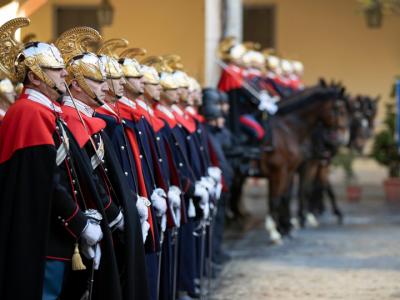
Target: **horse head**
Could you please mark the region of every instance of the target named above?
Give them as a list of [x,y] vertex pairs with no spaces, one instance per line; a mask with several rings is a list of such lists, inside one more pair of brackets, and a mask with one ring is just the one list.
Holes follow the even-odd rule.
[[350,102],[351,113],[350,134],[350,140],[348,146],[358,152],[362,152],[368,139],[372,136],[374,127],[374,120],[376,116],[378,104],[380,96],[374,98],[367,96],[356,95]]
[[319,120],[326,129],[331,132],[335,139],[335,143],[338,145],[344,145],[348,143],[350,134],[350,128],[349,107],[348,103],[349,103],[348,97],[345,92],[346,90],[343,86],[339,85],[334,85],[324,89],[323,93],[325,100],[319,108],[318,113]]

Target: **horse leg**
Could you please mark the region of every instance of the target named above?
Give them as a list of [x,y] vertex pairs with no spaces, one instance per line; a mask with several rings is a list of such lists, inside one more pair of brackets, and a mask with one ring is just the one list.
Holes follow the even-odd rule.
[[268,179],[269,183],[269,193],[268,197],[269,213],[266,218],[265,225],[270,237],[270,239],[273,243],[277,243],[281,242],[281,234],[277,229],[277,223],[278,225],[280,220],[281,206],[282,196],[286,190],[287,184],[287,170],[281,167],[279,168],[273,168],[275,169],[268,173],[271,174]]
[[318,227],[318,222],[314,215],[313,215],[309,209],[310,205],[310,200],[312,188],[311,188],[315,178],[317,169],[317,164],[311,161],[306,161],[299,169],[299,189],[298,194],[299,208],[298,215],[300,219],[300,223],[303,228],[306,224],[312,227]]
[[285,193],[284,194],[281,199],[279,207],[280,207],[279,212],[279,225],[278,227],[280,232],[284,235],[289,235],[291,230],[293,227],[291,217],[291,209],[290,205],[292,196],[293,178],[293,175],[289,175],[288,178],[288,182]]
[[337,219],[339,225],[343,224],[343,215],[337,204],[336,197],[330,182],[327,182],[326,186],[325,184],[325,190],[327,194],[331,204],[333,212],[336,215]]
[[241,198],[245,177],[244,175],[239,173],[238,175],[234,177],[233,182],[231,189],[229,205],[232,217],[233,218],[243,218],[243,214],[241,210]]
[[337,204],[336,197],[333,189],[329,179],[329,169],[330,171],[329,165],[326,165],[323,169],[321,173],[321,178],[324,189],[330,201],[332,208],[333,212],[336,216],[338,221],[338,225],[343,223],[343,215]]

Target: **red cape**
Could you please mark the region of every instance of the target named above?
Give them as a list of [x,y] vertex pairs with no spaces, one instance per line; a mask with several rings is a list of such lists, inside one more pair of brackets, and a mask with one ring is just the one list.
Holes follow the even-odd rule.
[[171,118],[166,114],[157,108],[157,105],[154,105],[153,107],[155,116],[156,116],[160,119],[165,121],[170,127],[170,128],[174,128],[177,124],[177,122],[175,118]]
[[55,112],[49,108],[33,101],[29,100],[25,94],[22,94],[18,100],[9,109],[1,124],[0,131],[0,164],[10,159],[17,150],[29,147],[44,145],[54,145],[53,135],[56,126],[55,122],[56,118]]
[[64,119],[67,123],[68,127],[74,136],[78,143],[81,148],[83,148],[85,144],[89,141],[89,137],[99,132],[106,127],[106,123],[102,119],[94,117],[89,117],[82,113],[80,114],[86,126],[86,130],[83,125],[75,108],[63,105],[62,109],[64,113]]
[[157,132],[162,128],[164,127],[164,122],[159,118],[155,115],[151,115],[148,111],[139,105],[136,105],[137,109],[140,113],[141,115],[145,117],[145,118],[148,122],[155,132]]
[[243,82],[244,78],[244,70],[241,68],[232,64],[231,64],[227,66],[227,68],[223,70],[218,84],[218,89],[224,92],[227,92],[234,89],[238,89],[242,87]]

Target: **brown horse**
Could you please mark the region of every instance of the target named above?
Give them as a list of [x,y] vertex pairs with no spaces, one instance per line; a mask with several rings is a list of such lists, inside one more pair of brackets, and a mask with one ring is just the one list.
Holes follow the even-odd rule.
[[302,162],[307,158],[307,153],[308,145],[311,140],[311,134],[316,127],[320,124],[329,129],[335,129],[343,127],[347,123],[347,119],[346,115],[338,114],[338,108],[343,91],[322,86],[317,86],[306,90],[284,101],[280,106],[278,113],[270,122],[274,138],[275,148],[273,152],[266,152],[262,153],[260,164],[262,175],[268,178],[269,186],[269,193],[268,197],[269,213],[266,218],[266,228],[270,235],[271,241],[275,242],[279,242],[281,238],[281,234],[288,234],[292,227],[290,221],[291,217],[290,208],[290,186],[294,176]]
[[[309,198],[310,202],[309,207],[315,215],[319,215],[325,211],[324,200],[324,195],[328,196],[332,209],[333,214],[336,215],[340,224],[342,223],[343,216],[337,204],[335,194],[329,179],[331,160],[337,151],[337,147],[327,144],[323,149],[325,153],[316,153],[308,165],[312,170],[306,173],[312,177],[307,179],[311,184],[313,188],[312,192]],[[371,136],[374,128],[374,120],[377,113],[377,108],[380,97],[373,98],[359,95],[353,98],[348,97],[348,108],[350,115],[350,132],[348,144],[346,146],[352,150],[362,154],[364,148],[366,143]]]

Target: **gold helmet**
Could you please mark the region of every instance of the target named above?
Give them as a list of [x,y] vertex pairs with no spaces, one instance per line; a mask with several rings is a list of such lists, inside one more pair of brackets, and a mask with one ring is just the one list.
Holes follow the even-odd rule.
[[189,88],[189,78],[187,74],[185,72],[178,70],[173,73],[174,78],[177,83],[179,88]]
[[119,62],[121,66],[122,70],[123,73],[126,78],[139,78],[143,76],[143,74],[141,70],[141,66],[137,60],[135,58],[139,56],[144,56],[147,52],[145,49],[141,48],[129,48],[120,53],[120,57]]
[[219,45],[218,52],[220,59],[224,60],[225,61],[237,61],[246,53],[247,49],[245,45],[237,42],[236,38],[231,36],[225,38],[221,41]]
[[194,77],[188,76],[189,86],[188,88],[190,92],[200,92],[201,90],[201,85],[199,83]]
[[253,50],[249,50],[244,54],[242,59],[244,64],[247,66],[261,69],[265,64],[265,60],[264,56],[261,52]]
[[88,95],[94,99],[98,99],[87,83],[86,78],[98,82],[102,82],[106,80],[106,69],[102,62],[97,55],[88,51],[91,44],[101,41],[101,36],[95,29],[88,27],[76,27],[64,32],[56,41],[56,45],[60,50],[63,57],[66,62],[69,75],[68,84],[75,78],[79,85]]
[[300,61],[292,61],[292,64],[294,73],[300,76],[302,76],[304,73],[304,66],[302,62]]
[[160,78],[157,70],[156,67],[157,66],[161,65],[164,59],[160,56],[150,56],[148,57],[147,57],[141,61],[144,81],[144,83],[149,84],[160,84]]
[[26,18],[16,18],[7,22],[0,27],[0,53],[2,54],[0,57],[0,69],[5,75],[7,77],[16,83],[24,81],[28,71],[31,71],[46,84],[52,88],[56,89],[55,83],[42,69],[61,69],[65,68],[64,62],[58,49],[53,45],[40,42],[33,42],[25,44],[25,45],[15,40],[15,33],[17,29],[29,25],[30,20]]
[[184,66],[181,61],[181,57],[179,55],[173,54],[167,54],[169,55],[164,55],[163,58],[165,62],[165,64],[169,66],[173,71],[177,71],[178,70],[183,71],[184,67]]
[[282,71],[286,74],[292,74],[293,72],[293,66],[291,62],[292,61],[290,61],[286,59],[282,59],[281,62],[281,67]]
[[118,61],[118,56],[115,51],[116,49],[123,48],[127,47],[128,41],[124,39],[111,39],[104,42],[103,44],[97,52],[106,69],[107,79],[119,79],[123,76],[123,72],[121,67]]
[[178,85],[174,78],[172,73],[174,70],[169,66],[168,61],[164,58],[166,57],[156,56],[151,56],[142,61],[143,64],[153,67],[159,74],[160,80],[160,84],[164,90],[168,90],[177,89]]

